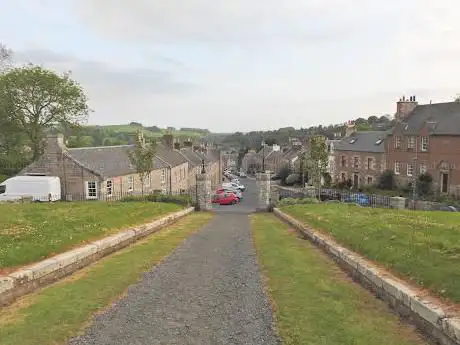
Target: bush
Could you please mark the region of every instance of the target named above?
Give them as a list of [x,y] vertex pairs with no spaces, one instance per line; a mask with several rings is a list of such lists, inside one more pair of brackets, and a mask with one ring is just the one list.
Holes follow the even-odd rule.
[[8,177],[9,176],[5,175],[0,174],[0,183],[1,183],[7,179]]
[[299,204],[315,204],[320,202],[318,200],[314,198],[310,198],[306,197],[307,198],[285,198],[281,200],[278,202],[278,206],[298,205]]
[[420,196],[427,196],[431,194],[432,192],[432,185],[433,179],[431,175],[427,173],[426,173],[419,175],[417,183],[417,190]]
[[292,185],[300,181],[300,175],[298,174],[290,174],[286,179],[285,184],[288,185]]
[[154,194],[148,194],[141,196],[128,196],[121,199],[122,202],[152,202],[171,203],[186,207],[191,206],[193,202],[191,197],[188,195],[176,195]]
[[291,169],[290,171],[289,167],[283,167],[279,172],[279,176],[281,181],[281,185],[285,185],[286,184],[286,180],[291,173]]
[[391,170],[387,170],[383,172],[379,179],[378,184],[378,188],[381,189],[386,190],[390,190],[394,189],[395,185],[394,172]]

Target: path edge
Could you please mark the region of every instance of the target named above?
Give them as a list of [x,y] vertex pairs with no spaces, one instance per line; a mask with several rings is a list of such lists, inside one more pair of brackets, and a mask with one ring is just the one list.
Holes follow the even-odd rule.
[[373,264],[360,255],[347,249],[330,239],[300,222],[276,208],[272,211],[277,217],[297,230],[303,236],[330,256],[337,264],[351,275],[354,280],[385,302],[404,319],[416,326],[418,330],[430,339],[441,345],[460,345],[460,315],[448,311],[446,307],[420,297],[417,290],[388,273],[382,274],[377,266]]
[[135,242],[164,228],[172,224],[196,210],[192,207],[173,213],[151,222],[140,225],[127,228],[118,233],[90,243],[82,247],[77,248],[33,264],[4,276],[0,276],[0,307],[4,307],[10,305],[18,298],[35,291],[50,284],[70,275],[75,272],[93,263],[112,253],[120,250]]

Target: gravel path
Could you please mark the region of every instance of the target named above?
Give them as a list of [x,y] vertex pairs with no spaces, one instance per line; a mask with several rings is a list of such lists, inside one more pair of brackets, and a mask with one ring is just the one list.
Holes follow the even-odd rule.
[[71,340],[70,345],[94,344],[101,345],[159,345],[188,344],[212,345],[225,344],[266,345],[279,344],[272,328],[272,317],[271,308],[263,291],[251,237],[248,215],[243,213],[229,214],[223,212],[217,214],[212,221],[199,232],[191,237],[161,264],[146,274],[140,282],[129,289],[128,295],[104,313],[96,317],[91,327],[87,330],[85,335]]

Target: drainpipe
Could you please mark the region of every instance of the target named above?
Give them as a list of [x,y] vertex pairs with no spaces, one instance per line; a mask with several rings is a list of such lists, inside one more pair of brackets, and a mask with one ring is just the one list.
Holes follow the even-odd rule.
[[169,166],[169,183],[170,185],[169,194],[172,195],[172,168],[173,167]]

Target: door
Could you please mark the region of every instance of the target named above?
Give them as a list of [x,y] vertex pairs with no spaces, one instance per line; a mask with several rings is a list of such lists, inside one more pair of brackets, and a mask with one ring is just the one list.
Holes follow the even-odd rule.
[[353,175],[353,186],[355,187],[359,187],[359,174],[354,173],[356,174]]
[[446,173],[441,173],[441,193],[448,193],[448,174]]

